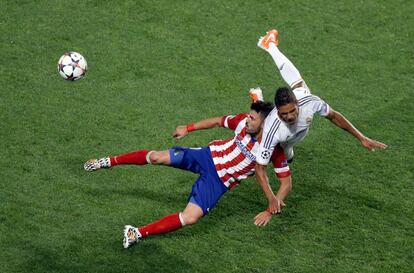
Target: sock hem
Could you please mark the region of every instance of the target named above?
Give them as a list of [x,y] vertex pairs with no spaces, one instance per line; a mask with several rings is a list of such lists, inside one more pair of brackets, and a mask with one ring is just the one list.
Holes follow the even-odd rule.
[[183,228],[186,224],[182,216],[182,213],[179,213],[179,219],[181,223],[181,224]]
[[155,151],[149,151],[146,155],[146,161],[148,164],[152,164],[152,163],[150,159],[150,155]]

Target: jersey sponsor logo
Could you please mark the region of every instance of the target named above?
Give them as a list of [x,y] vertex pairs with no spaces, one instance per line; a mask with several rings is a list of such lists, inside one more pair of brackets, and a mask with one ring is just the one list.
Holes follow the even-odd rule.
[[255,161],[256,159],[256,158],[251,152],[242,142],[239,138],[239,135],[238,135],[235,140],[236,143],[238,148],[239,148],[244,155],[252,161]]

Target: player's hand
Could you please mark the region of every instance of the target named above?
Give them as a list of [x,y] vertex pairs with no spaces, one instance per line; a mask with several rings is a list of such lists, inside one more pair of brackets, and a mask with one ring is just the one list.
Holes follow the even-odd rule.
[[261,212],[255,216],[254,221],[255,219],[254,224],[257,226],[266,226],[269,222],[272,217],[272,215],[269,211],[265,210],[266,211]]
[[371,139],[367,137],[366,136],[363,140],[362,138],[361,144],[368,149],[372,151],[375,151],[375,149],[384,149],[388,147],[387,145],[381,142],[374,140]]
[[269,199],[269,204],[268,211],[272,214],[277,214],[282,212],[282,208],[285,207],[285,203],[280,199],[275,196],[274,195],[270,201]]
[[179,139],[183,138],[184,137],[188,134],[187,127],[187,126],[180,125],[182,126],[177,126],[175,130],[172,135],[173,135],[174,138]]

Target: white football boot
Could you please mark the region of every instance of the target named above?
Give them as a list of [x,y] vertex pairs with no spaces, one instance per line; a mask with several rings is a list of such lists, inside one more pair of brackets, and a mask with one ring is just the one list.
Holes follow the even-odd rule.
[[88,160],[84,165],[84,169],[89,172],[98,170],[102,168],[110,168],[111,166],[110,160],[109,157],[104,157],[106,158],[94,159]]
[[142,236],[138,230],[138,229],[130,225],[125,225],[124,229],[124,233],[123,246],[126,250],[128,248],[137,242],[142,238]]

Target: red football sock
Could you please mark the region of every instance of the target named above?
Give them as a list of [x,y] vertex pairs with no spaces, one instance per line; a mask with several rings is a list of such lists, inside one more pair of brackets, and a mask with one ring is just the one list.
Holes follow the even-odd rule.
[[128,164],[143,165],[148,164],[146,159],[147,153],[148,155],[149,150],[139,150],[137,151],[136,151],[112,157],[110,157],[110,162],[112,167],[113,166],[124,164]]
[[181,228],[182,224],[179,217],[179,213],[175,213],[164,217],[143,227],[139,227],[138,229],[142,236],[142,237],[146,237],[152,235],[167,233]]

